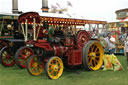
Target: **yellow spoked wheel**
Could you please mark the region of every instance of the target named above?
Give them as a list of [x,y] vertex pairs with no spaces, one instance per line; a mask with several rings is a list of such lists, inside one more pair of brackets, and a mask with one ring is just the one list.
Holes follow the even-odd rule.
[[90,41],[84,46],[83,51],[83,64],[84,68],[86,68],[88,70],[96,70],[100,69],[103,63],[103,58],[104,52],[103,48],[99,42],[97,41]]
[[43,62],[40,61],[38,56],[34,55],[35,56],[31,56],[28,60],[27,65],[27,71],[32,75],[36,76],[41,74],[44,70],[44,66]]
[[61,76],[63,72],[63,67],[64,69],[63,64],[63,63],[61,59],[62,58],[57,57],[58,56],[54,56],[50,58],[46,64],[45,68],[46,66],[46,72],[49,78],[52,79],[57,79]]

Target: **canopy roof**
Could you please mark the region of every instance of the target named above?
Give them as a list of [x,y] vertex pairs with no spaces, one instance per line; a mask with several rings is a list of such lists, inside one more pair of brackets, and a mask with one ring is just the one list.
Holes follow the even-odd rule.
[[30,19],[35,18],[37,19],[35,20],[39,20],[36,22],[39,22],[41,20],[43,22],[55,23],[59,23],[68,24],[66,23],[71,24],[105,24],[108,22],[104,21],[92,20],[88,20],[83,18],[79,18],[71,17],[67,15],[63,14],[48,13],[42,13],[32,12],[29,12],[25,13],[19,16],[18,22],[19,21],[20,22],[22,22],[20,21],[25,22],[25,19],[29,19],[27,20],[31,22],[32,20]]
[[19,16],[18,21],[19,23],[24,22],[25,22],[26,18],[28,21],[29,22],[33,22],[33,18],[37,19],[36,20],[36,23],[40,23],[40,17],[38,13],[34,12],[26,12],[28,13],[24,13]]
[[0,13],[0,19],[18,19],[19,14],[6,13]]

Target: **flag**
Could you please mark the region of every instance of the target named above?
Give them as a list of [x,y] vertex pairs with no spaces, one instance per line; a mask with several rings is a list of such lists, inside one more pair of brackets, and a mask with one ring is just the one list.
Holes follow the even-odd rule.
[[60,3],[56,3],[57,6],[61,8],[62,7],[58,4]]
[[67,5],[70,6],[72,6],[71,2],[67,1]]
[[53,9],[57,9],[57,7],[53,5],[51,5],[52,10]]

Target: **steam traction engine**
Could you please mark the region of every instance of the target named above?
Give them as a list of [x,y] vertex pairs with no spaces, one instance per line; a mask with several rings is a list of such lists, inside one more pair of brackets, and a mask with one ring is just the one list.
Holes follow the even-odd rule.
[[[17,51],[16,56],[15,55],[16,60],[20,59],[24,59],[28,58],[27,65],[27,71],[32,75],[39,75],[45,70],[47,74],[50,79],[57,79],[62,75],[64,66],[62,62],[66,62],[67,65],[74,66],[79,65],[83,65],[84,68],[88,70],[99,70],[102,65],[103,61],[102,57],[104,54],[103,48],[102,47],[100,43],[96,40],[91,40],[90,36],[88,34],[85,30],[81,30],[77,32],[75,26],[78,25],[82,25],[88,22],[87,21],[88,20],[75,19],[54,17],[46,16],[39,14],[35,12],[30,12],[20,15],[18,20],[23,30],[24,37],[26,44],[26,46],[22,47]],[[61,30],[65,33],[67,32],[68,35],[68,32],[63,29],[67,29],[66,28],[60,29],[57,30],[60,32],[55,32],[55,28],[53,29],[47,26],[50,25],[54,27],[59,25],[70,26],[74,26],[75,32],[73,33],[69,36],[67,35],[62,37],[60,36],[62,35]],[[29,25],[32,24],[31,29],[32,27],[31,32],[28,31]],[[23,61],[16,61],[20,66],[20,63],[23,63]],[[28,38],[28,33],[31,33],[31,38]],[[31,55],[29,58],[25,56],[30,55],[31,53]],[[72,27],[69,32],[71,32],[73,29]],[[52,31],[50,30],[54,31],[54,34],[50,32]],[[61,35],[57,36],[58,33]],[[91,23],[92,22],[88,21],[89,22]],[[101,23],[103,22],[98,22]]]

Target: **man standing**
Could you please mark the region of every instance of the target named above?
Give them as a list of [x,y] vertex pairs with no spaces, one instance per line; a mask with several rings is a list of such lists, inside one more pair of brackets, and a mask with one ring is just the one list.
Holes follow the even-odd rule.
[[109,50],[109,54],[114,54],[115,52],[115,43],[116,45],[115,39],[116,38],[112,37],[111,33],[108,33],[106,38],[104,38],[104,39],[106,43],[107,49]]
[[128,71],[128,35],[125,41],[124,50],[124,54],[127,58],[126,60],[127,62],[127,69]]

